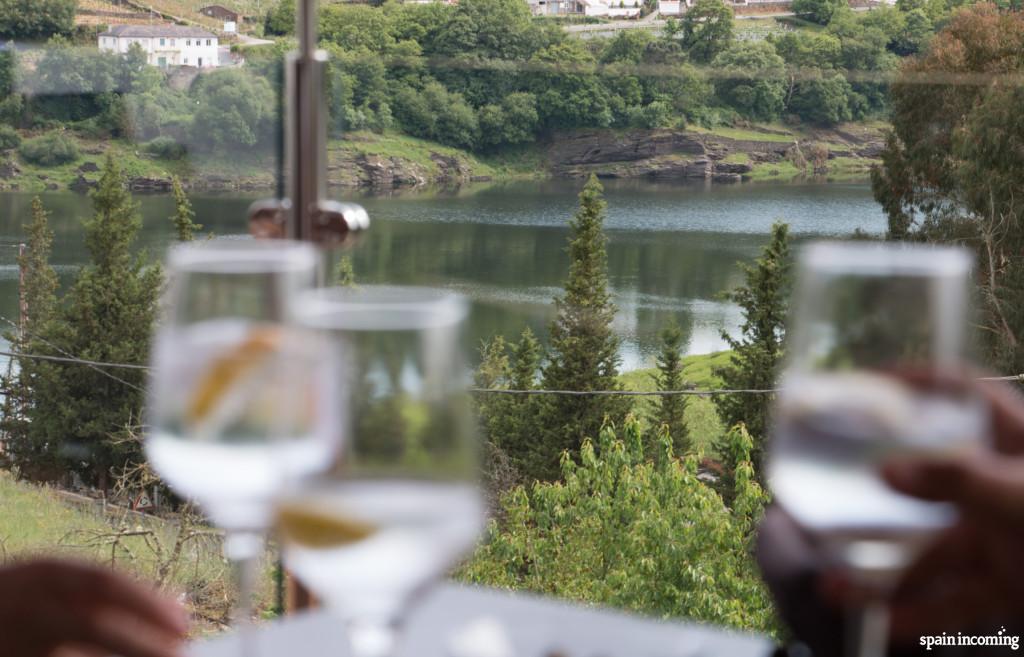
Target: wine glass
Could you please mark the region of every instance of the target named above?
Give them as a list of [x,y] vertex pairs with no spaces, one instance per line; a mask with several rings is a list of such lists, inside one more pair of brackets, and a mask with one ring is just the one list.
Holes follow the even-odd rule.
[[852,582],[869,593],[870,602],[857,611],[849,632],[849,655],[872,657],[884,654],[888,637],[887,598],[900,576],[935,536],[957,519],[951,505],[916,500],[890,489],[878,474],[883,461],[902,455],[947,455],[980,447],[988,435],[988,409],[977,394],[934,383],[963,370],[968,346],[969,282],[972,261],[965,249],[903,244],[817,243],[806,247],[801,256],[788,345],[788,360],[776,406],[767,476],[776,499],[824,548],[828,556],[848,572]]
[[480,492],[475,430],[467,391],[468,373],[461,355],[459,336],[467,305],[462,297],[434,288],[364,286],[315,290],[300,297],[302,323],[333,334],[341,352],[344,449],[339,466],[318,478],[300,482],[279,502],[278,519],[286,567],[345,623],[354,657],[381,657],[392,653],[400,621],[411,599],[473,546],[483,525],[484,509]]
[[193,499],[213,522],[225,530],[224,552],[235,567],[238,589],[235,621],[244,629],[250,619],[255,570],[273,514],[273,498],[292,477],[329,467],[337,450],[338,435],[333,385],[337,365],[332,361],[333,348],[319,336],[294,324],[294,301],[298,293],[313,286],[318,256],[311,246],[293,241],[220,239],[171,247],[167,261],[169,280],[164,317],[154,338],[147,407],[149,428],[145,442],[146,455],[157,473],[180,495]]

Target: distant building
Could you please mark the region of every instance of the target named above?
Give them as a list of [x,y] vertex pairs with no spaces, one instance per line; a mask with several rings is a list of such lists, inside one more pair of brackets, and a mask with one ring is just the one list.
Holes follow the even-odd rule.
[[201,14],[218,20],[224,22],[232,22],[239,23],[242,19],[242,15],[239,13],[221,5],[209,5],[203,7],[198,10]]
[[184,66],[203,68],[219,67],[218,52],[218,37],[202,28],[174,25],[114,25],[98,36],[98,49],[122,53],[126,53],[132,44],[138,44],[146,54],[148,64],[162,68]]
[[641,0],[528,0],[531,11],[535,16],[592,16],[616,18],[633,18],[639,16],[641,9]]
[[688,0],[659,0],[658,7],[658,13],[663,16],[680,16],[688,10],[690,5]]

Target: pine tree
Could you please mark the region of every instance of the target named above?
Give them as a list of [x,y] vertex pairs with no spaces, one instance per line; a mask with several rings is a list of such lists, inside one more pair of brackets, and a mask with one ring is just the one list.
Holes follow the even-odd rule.
[[[606,241],[603,226],[606,205],[602,197],[603,187],[592,174],[580,195],[580,208],[570,223],[569,255],[570,267],[564,295],[555,299],[557,315],[550,328],[550,356],[542,376],[542,389],[584,391],[618,389],[619,340],[612,329],[615,309],[608,286]],[[606,419],[619,424],[628,410],[628,400],[620,397],[601,396],[546,395],[538,410],[538,429],[533,439],[530,475],[543,479],[553,479],[559,475],[559,461],[564,450],[575,456],[585,438],[596,437]]]
[[172,180],[172,187],[175,203],[175,212],[171,219],[175,227],[178,240],[184,242],[192,241],[196,232],[202,230],[203,226],[195,222],[195,215],[190,202],[182,186],[179,178],[175,176]]
[[[92,192],[93,216],[85,222],[85,240],[92,262],[80,271],[66,297],[51,342],[61,346],[65,354],[96,361],[141,364],[147,359],[162,274],[160,267],[131,252],[142,222],[137,207],[127,190],[124,175],[113,157],[108,155],[97,188]],[[106,488],[111,474],[142,458],[136,442],[117,440],[127,427],[137,423],[143,400],[144,375],[141,370],[120,369],[113,371],[67,363],[56,363],[49,373],[35,383],[30,430],[41,439],[62,443],[72,467],[79,470],[85,480]]]
[[[22,323],[19,330],[5,335],[15,351],[28,354],[53,354],[54,350],[44,337],[52,333],[57,309],[58,278],[49,260],[52,247],[53,233],[48,224],[48,215],[39,197],[32,200],[32,221],[23,227],[27,235],[26,250],[17,258],[21,274],[20,299],[24,309]],[[53,441],[43,440],[30,432],[31,425],[26,419],[32,412],[34,382],[46,376],[53,368],[53,364],[45,360],[23,359],[17,361],[3,378],[2,384],[5,396],[0,427],[6,441],[7,459],[10,465],[16,466],[22,475],[34,479],[52,478],[59,469],[60,458]]]
[[[532,395],[483,394],[478,397],[477,405],[487,440],[502,453],[517,472],[522,472],[529,468],[531,451],[537,428],[536,417],[539,399]],[[482,346],[481,353],[481,364],[477,371],[476,383],[477,387],[519,390],[536,390],[542,347],[528,326],[517,343],[509,345],[500,334]]]
[[[682,363],[681,350],[683,339],[683,332],[677,323],[673,321],[661,331],[662,346],[657,361],[657,373],[652,375],[658,390],[665,391],[681,390],[685,383],[682,374]],[[686,398],[682,395],[666,395],[658,398],[656,414],[657,423],[667,427],[677,453],[685,455],[690,451],[688,431],[685,421]]]
[[[786,315],[791,286],[791,264],[787,223],[777,222],[772,227],[770,238],[761,255],[752,265],[741,265],[745,278],[745,284],[726,295],[727,299],[736,303],[741,307],[744,319],[740,338],[734,338],[723,331],[722,336],[732,348],[731,365],[718,371],[727,389],[769,389],[775,386],[778,369],[783,353]],[[762,447],[768,425],[768,417],[772,396],[765,394],[738,394],[713,397],[720,415],[728,427],[743,423],[754,441],[753,462],[760,476],[761,471]]]
[[335,272],[336,285],[343,287],[355,287],[355,275],[353,263],[351,256],[345,255],[339,259]]

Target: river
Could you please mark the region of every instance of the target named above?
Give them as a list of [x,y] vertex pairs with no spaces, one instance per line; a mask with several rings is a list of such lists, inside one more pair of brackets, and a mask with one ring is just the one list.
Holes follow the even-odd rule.
[[[683,328],[687,353],[705,353],[723,349],[720,330],[736,331],[741,320],[738,308],[720,300],[720,294],[743,281],[737,262],[755,258],[774,219],[787,220],[798,240],[846,235],[857,229],[873,233],[885,231],[884,215],[865,184],[791,184],[687,185],[611,181],[606,185],[609,274],[618,310],[614,328],[622,338],[623,369],[650,366],[657,351],[659,329],[674,317]],[[474,345],[497,332],[514,339],[527,324],[542,336],[554,313],[551,302],[567,272],[566,223],[574,210],[580,181],[553,181],[470,187],[454,191],[430,191],[381,196],[349,194],[343,198],[363,203],[372,218],[372,228],[353,252],[357,281],[440,285],[463,291],[473,301],[466,339]],[[87,197],[69,193],[40,194],[50,214],[55,237],[52,261],[65,285],[88,259],[81,223],[91,213]],[[0,191],[0,316],[13,320],[18,316],[16,248],[30,213],[31,194]],[[245,207],[259,195],[233,193],[197,195],[192,199],[198,221],[219,235],[239,235],[245,231]],[[144,219],[139,244],[157,257],[173,238],[171,197],[164,195],[137,196]]]

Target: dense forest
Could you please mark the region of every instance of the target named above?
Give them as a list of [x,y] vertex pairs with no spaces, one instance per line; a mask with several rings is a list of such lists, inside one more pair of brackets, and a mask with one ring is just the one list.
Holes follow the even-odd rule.
[[[623,30],[613,38],[575,39],[554,22],[532,18],[525,1],[466,0],[457,4],[329,4],[320,9],[320,40],[332,57],[329,80],[330,130],[335,137],[352,130],[397,131],[469,150],[488,152],[575,128],[712,126],[783,119],[795,123],[825,125],[885,115],[887,86],[901,58],[919,52],[948,20],[958,0],[906,0],[859,13],[831,0],[798,0],[797,9],[805,16],[763,39],[740,38],[731,9],[721,0],[701,0],[679,21],[670,20],[658,37],[643,30]],[[67,128],[88,138],[124,137],[141,142],[158,158],[181,158],[184,148],[247,150],[273,141],[282,54],[292,47],[293,2],[284,0],[266,14],[265,32],[279,36],[276,46],[240,47],[246,66],[202,74],[187,88],[171,84],[166,73],[146,66],[140,52],[117,55],[95,49],[95,32],[73,28],[66,10],[74,0],[33,0],[32,22],[0,20],[7,27],[2,39],[50,39],[44,52],[0,50],[0,122],[9,127],[0,134],[0,149],[18,147],[21,138],[12,127],[46,139],[19,145],[22,158],[42,164],[74,158],[74,143],[59,132]],[[0,13],[13,11],[14,3],[3,3]]]

